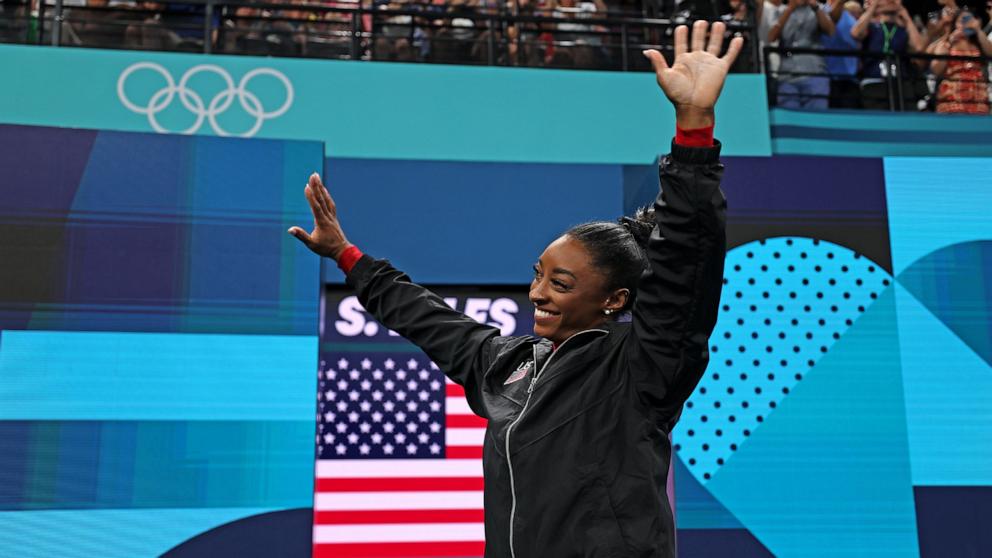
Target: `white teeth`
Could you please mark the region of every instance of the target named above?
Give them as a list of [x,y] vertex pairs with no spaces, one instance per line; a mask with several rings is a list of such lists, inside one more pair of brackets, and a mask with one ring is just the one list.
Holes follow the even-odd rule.
[[541,318],[548,318],[553,316],[555,315],[551,313],[540,309],[535,309],[535,316]]

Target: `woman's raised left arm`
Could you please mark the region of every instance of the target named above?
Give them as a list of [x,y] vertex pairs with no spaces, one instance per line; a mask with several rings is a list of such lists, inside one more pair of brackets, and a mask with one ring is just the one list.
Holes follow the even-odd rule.
[[[705,370],[708,360],[708,339],[716,321],[721,290],[726,249],[725,226],[726,199],[719,187],[723,170],[719,160],[720,145],[700,146],[681,145],[675,141],[671,154],[663,159],[660,170],[661,191],[654,205],[655,225],[647,245],[650,270],[641,280],[634,305],[628,356],[631,375],[641,399],[661,420],[672,424]],[[659,85],[675,107],[679,131],[711,128],[714,122],[714,107],[722,89],[728,70],[741,48],[741,38],[732,40],[727,55],[719,57],[724,29],[722,23],[714,23],[707,42],[707,23],[697,21],[692,32],[691,51],[687,40],[688,28],[676,29],[676,58],[670,68],[657,51],[646,52],[654,65]]]

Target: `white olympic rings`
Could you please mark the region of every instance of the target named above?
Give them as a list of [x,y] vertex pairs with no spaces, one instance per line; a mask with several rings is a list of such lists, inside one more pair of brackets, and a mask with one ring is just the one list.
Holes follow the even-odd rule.
[[[194,134],[199,130],[206,119],[219,137],[235,135],[222,128],[217,121],[217,116],[229,108],[236,97],[247,114],[255,119],[254,125],[246,131],[236,135],[242,137],[252,137],[259,131],[265,120],[276,118],[288,111],[294,99],[294,90],[292,84],[284,74],[272,68],[256,68],[245,74],[236,87],[230,74],[222,67],[211,64],[201,64],[188,69],[182,76],[177,85],[172,75],[161,65],[151,62],[140,62],[131,65],[122,72],[117,83],[117,92],[121,102],[129,110],[147,116],[149,123],[156,132],[167,133]],[[146,106],[140,106],[129,99],[125,92],[125,84],[130,75],[140,70],[150,70],[164,77],[165,85],[151,96]],[[247,89],[250,80],[261,75],[269,75],[279,80],[285,88],[285,102],[274,111],[265,111],[259,97]],[[176,132],[167,129],[159,123],[157,115],[169,106],[177,95],[182,105],[196,117],[194,123],[184,130]],[[207,104],[197,92],[189,88],[189,82],[192,77],[203,72],[214,73],[222,79],[226,87],[215,95]]]

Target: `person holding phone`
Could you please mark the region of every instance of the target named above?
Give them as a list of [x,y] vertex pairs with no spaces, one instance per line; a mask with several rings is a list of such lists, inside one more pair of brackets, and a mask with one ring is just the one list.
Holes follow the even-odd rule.
[[[827,109],[830,90],[830,81],[824,56],[812,53],[783,53],[778,71],[777,106],[788,108]],[[782,48],[822,48],[823,39],[834,34],[835,25],[826,8],[816,0],[789,0],[788,5],[769,32],[768,42],[779,41]]]
[[988,78],[985,65],[980,56],[992,56],[992,42],[982,31],[979,20],[969,10],[962,10],[955,16],[953,30],[934,44],[931,50],[933,54],[943,55],[976,57],[974,60],[958,60],[934,59],[931,63],[931,71],[941,80],[937,88],[936,103],[936,112],[989,115]]
[[713,139],[714,108],[731,65],[741,49],[742,39],[734,38],[721,58],[725,24],[696,21],[690,34],[686,25],[676,28],[672,66],[655,49],[644,52],[654,67],[657,83],[674,107],[677,127],[671,153],[660,162],[661,191],[652,207],[617,222],[593,222],[575,226],[549,244],[535,262],[529,296],[534,306],[534,336],[502,337],[498,328],[482,324],[456,311],[387,262],[362,253],[344,234],[334,201],[315,172],[304,190],[315,220],[311,233],[294,226],[288,231],[315,253],[335,260],[367,311],[384,325],[419,346],[450,379],[463,386],[471,410],[488,419],[483,453],[486,556],[492,558],[587,556],[602,557],[626,556],[675,558],[675,526],[665,489],[672,453],[669,435],[708,363],[708,339],[717,318],[726,248],[725,227],[726,201],[719,187],[723,170],[719,160],[720,144]]

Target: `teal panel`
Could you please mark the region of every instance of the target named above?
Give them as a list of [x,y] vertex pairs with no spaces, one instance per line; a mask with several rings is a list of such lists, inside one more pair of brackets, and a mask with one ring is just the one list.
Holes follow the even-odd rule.
[[772,126],[800,126],[805,127],[850,130],[855,137],[857,130],[876,131],[928,131],[934,135],[944,132],[991,132],[988,118],[968,116],[927,113],[893,113],[869,111],[807,111],[772,108],[770,112],[770,121]]
[[783,558],[917,556],[918,552],[901,379],[893,293],[890,287],[836,344],[727,465],[720,469],[706,487],[774,554]]
[[897,284],[896,295],[908,432],[914,484],[941,486],[992,486],[992,368],[916,299],[912,294]]
[[772,138],[772,150],[775,154],[788,155],[806,155],[866,157],[908,156],[935,157],[940,156],[949,157],[959,157],[963,156],[976,157],[988,156],[992,148],[986,143],[952,143],[948,142],[898,143],[857,141],[857,130],[851,130],[846,138],[836,140],[783,137]]
[[77,420],[124,419],[167,420],[313,420],[317,408],[315,403],[317,336],[27,331],[0,331],[0,419]]
[[0,512],[0,556],[24,558],[141,558],[158,556],[178,544],[202,532],[238,519],[277,510],[269,508],[216,508],[212,509],[172,509]]
[[992,239],[992,189],[989,182],[989,170],[992,166],[992,158],[948,158],[937,161],[931,158],[885,158],[884,165],[894,272],[897,276],[920,258],[943,247],[968,241]]
[[[645,164],[667,150],[674,131],[674,113],[656,85],[653,73],[596,72],[264,58],[82,49],[54,49],[20,46],[1,46],[0,71],[7,78],[0,92],[0,122],[135,131],[164,131],[325,141],[327,154],[337,157],[535,162]],[[717,111],[717,133],[725,145],[724,155],[770,155],[771,149],[764,79],[761,75],[734,75],[729,78]],[[198,118],[181,103],[197,106],[190,96],[169,95],[168,80],[177,88],[185,76],[187,89],[196,92],[203,105],[226,107],[217,118]],[[236,95],[224,95],[243,83],[245,90],[255,96],[268,118],[251,119]],[[145,109],[153,99],[160,112]]]

